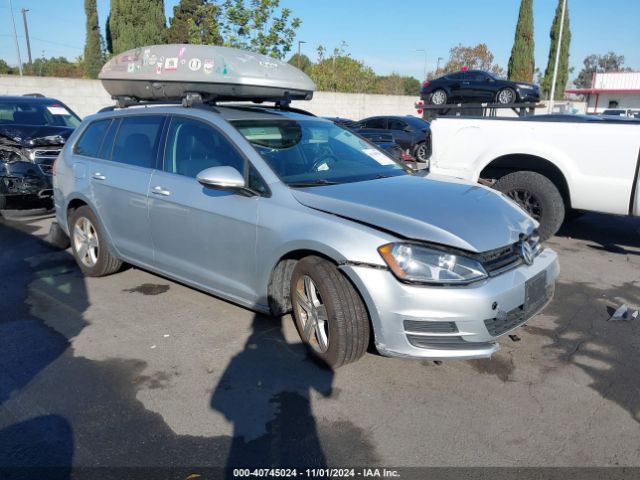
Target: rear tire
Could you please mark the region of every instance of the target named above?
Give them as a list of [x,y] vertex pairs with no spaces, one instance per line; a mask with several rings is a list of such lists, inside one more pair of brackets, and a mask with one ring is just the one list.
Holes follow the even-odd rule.
[[356,361],[364,354],[369,343],[370,331],[368,314],[361,297],[345,276],[329,261],[317,256],[310,256],[302,259],[295,266],[291,280],[291,299],[296,327],[302,340],[307,346],[311,354],[318,358],[333,368]]
[[448,99],[447,93],[445,91],[441,89],[436,89],[431,95],[430,100],[431,104],[436,105],[444,105],[447,103]]
[[96,216],[92,210],[87,206],[81,206],[71,213],[69,220],[69,226],[71,246],[74,256],[81,270],[86,276],[95,277],[105,276],[116,272],[121,268],[122,262],[110,254],[107,244],[106,237]]
[[423,163],[427,162],[430,156],[429,149],[426,142],[422,142],[414,146],[413,152],[413,157],[418,161]]
[[533,217],[540,222],[539,232],[542,240],[548,239],[558,231],[564,219],[565,211],[564,201],[558,189],[550,179],[538,173],[529,171],[520,171],[506,175],[498,180],[493,187],[505,194],[517,203]]

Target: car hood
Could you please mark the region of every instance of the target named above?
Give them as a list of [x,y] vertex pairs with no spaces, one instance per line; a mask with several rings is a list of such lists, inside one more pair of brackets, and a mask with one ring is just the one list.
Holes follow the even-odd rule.
[[476,184],[433,175],[423,176],[403,176],[359,182],[291,190],[296,200],[307,207],[333,214],[387,231],[403,238],[445,245],[473,252],[485,252],[517,242],[522,233],[529,234],[538,224],[519,207],[500,193]]
[[20,125],[0,125],[0,144],[29,148],[40,146],[52,146],[63,145],[73,131],[73,128],[68,127],[48,126]]

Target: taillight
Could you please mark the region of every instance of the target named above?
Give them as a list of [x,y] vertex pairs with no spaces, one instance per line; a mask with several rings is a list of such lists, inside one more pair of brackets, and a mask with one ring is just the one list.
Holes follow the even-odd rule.
[[426,80],[422,83],[422,87],[424,88],[429,86],[430,82],[427,80]]

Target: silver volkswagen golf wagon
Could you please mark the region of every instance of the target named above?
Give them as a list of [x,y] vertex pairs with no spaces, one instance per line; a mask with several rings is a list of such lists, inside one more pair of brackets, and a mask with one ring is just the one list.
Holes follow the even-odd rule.
[[540,244],[534,219],[501,194],[483,186],[412,171],[355,134],[330,122],[298,111],[256,106],[166,106],[115,109],[87,117],[67,142],[55,165],[54,192],[58,224],[69,234],[74,255],[86,276],[115,274],[125,261],[262,313],[281,315],[291,311],[300,336],[312,352],[334,368],[356,360],[366,351],[371,336],[382,355],[444,360],[488,357],[499,349],[495,339],[525,323],[551,300],[558,271],[556,253]]

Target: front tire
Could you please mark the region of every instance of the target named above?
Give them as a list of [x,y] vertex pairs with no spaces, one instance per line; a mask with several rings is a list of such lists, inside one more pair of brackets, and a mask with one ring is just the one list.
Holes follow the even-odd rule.
[[72,212],[69,218],[69,225],[71,246],[75,258],[81,270],[86,276],[97,277],[105,276],[117,272],[121,267],[123,263],[109,253],[106,238],[95,214],[88,206],[82,206]]
[[517,94],[513,89],[509,88],[502,88],[496,95],[496,99],[497,103],[502,104],[508,104],[515,103],[517,99]]
[[334,369],[355,361],[363,355],[369,343],[370,328],[368,314],[361,297],[349,281],[331,262],[315,255],[304,258],[297,263],[293,272],[290,286],[293,315],[298,332],[302,340],[307,346],[311,354],[320,359]]
[[564,201],[560,192],[553,182],[543,175],[529,171],[521,171],[508,174],[498,180],[493,187],[505,194],[517,203],[535,219],[540,222],[539,232],[542,240],[548,239],[558,231],[564,219],[565,211]]

